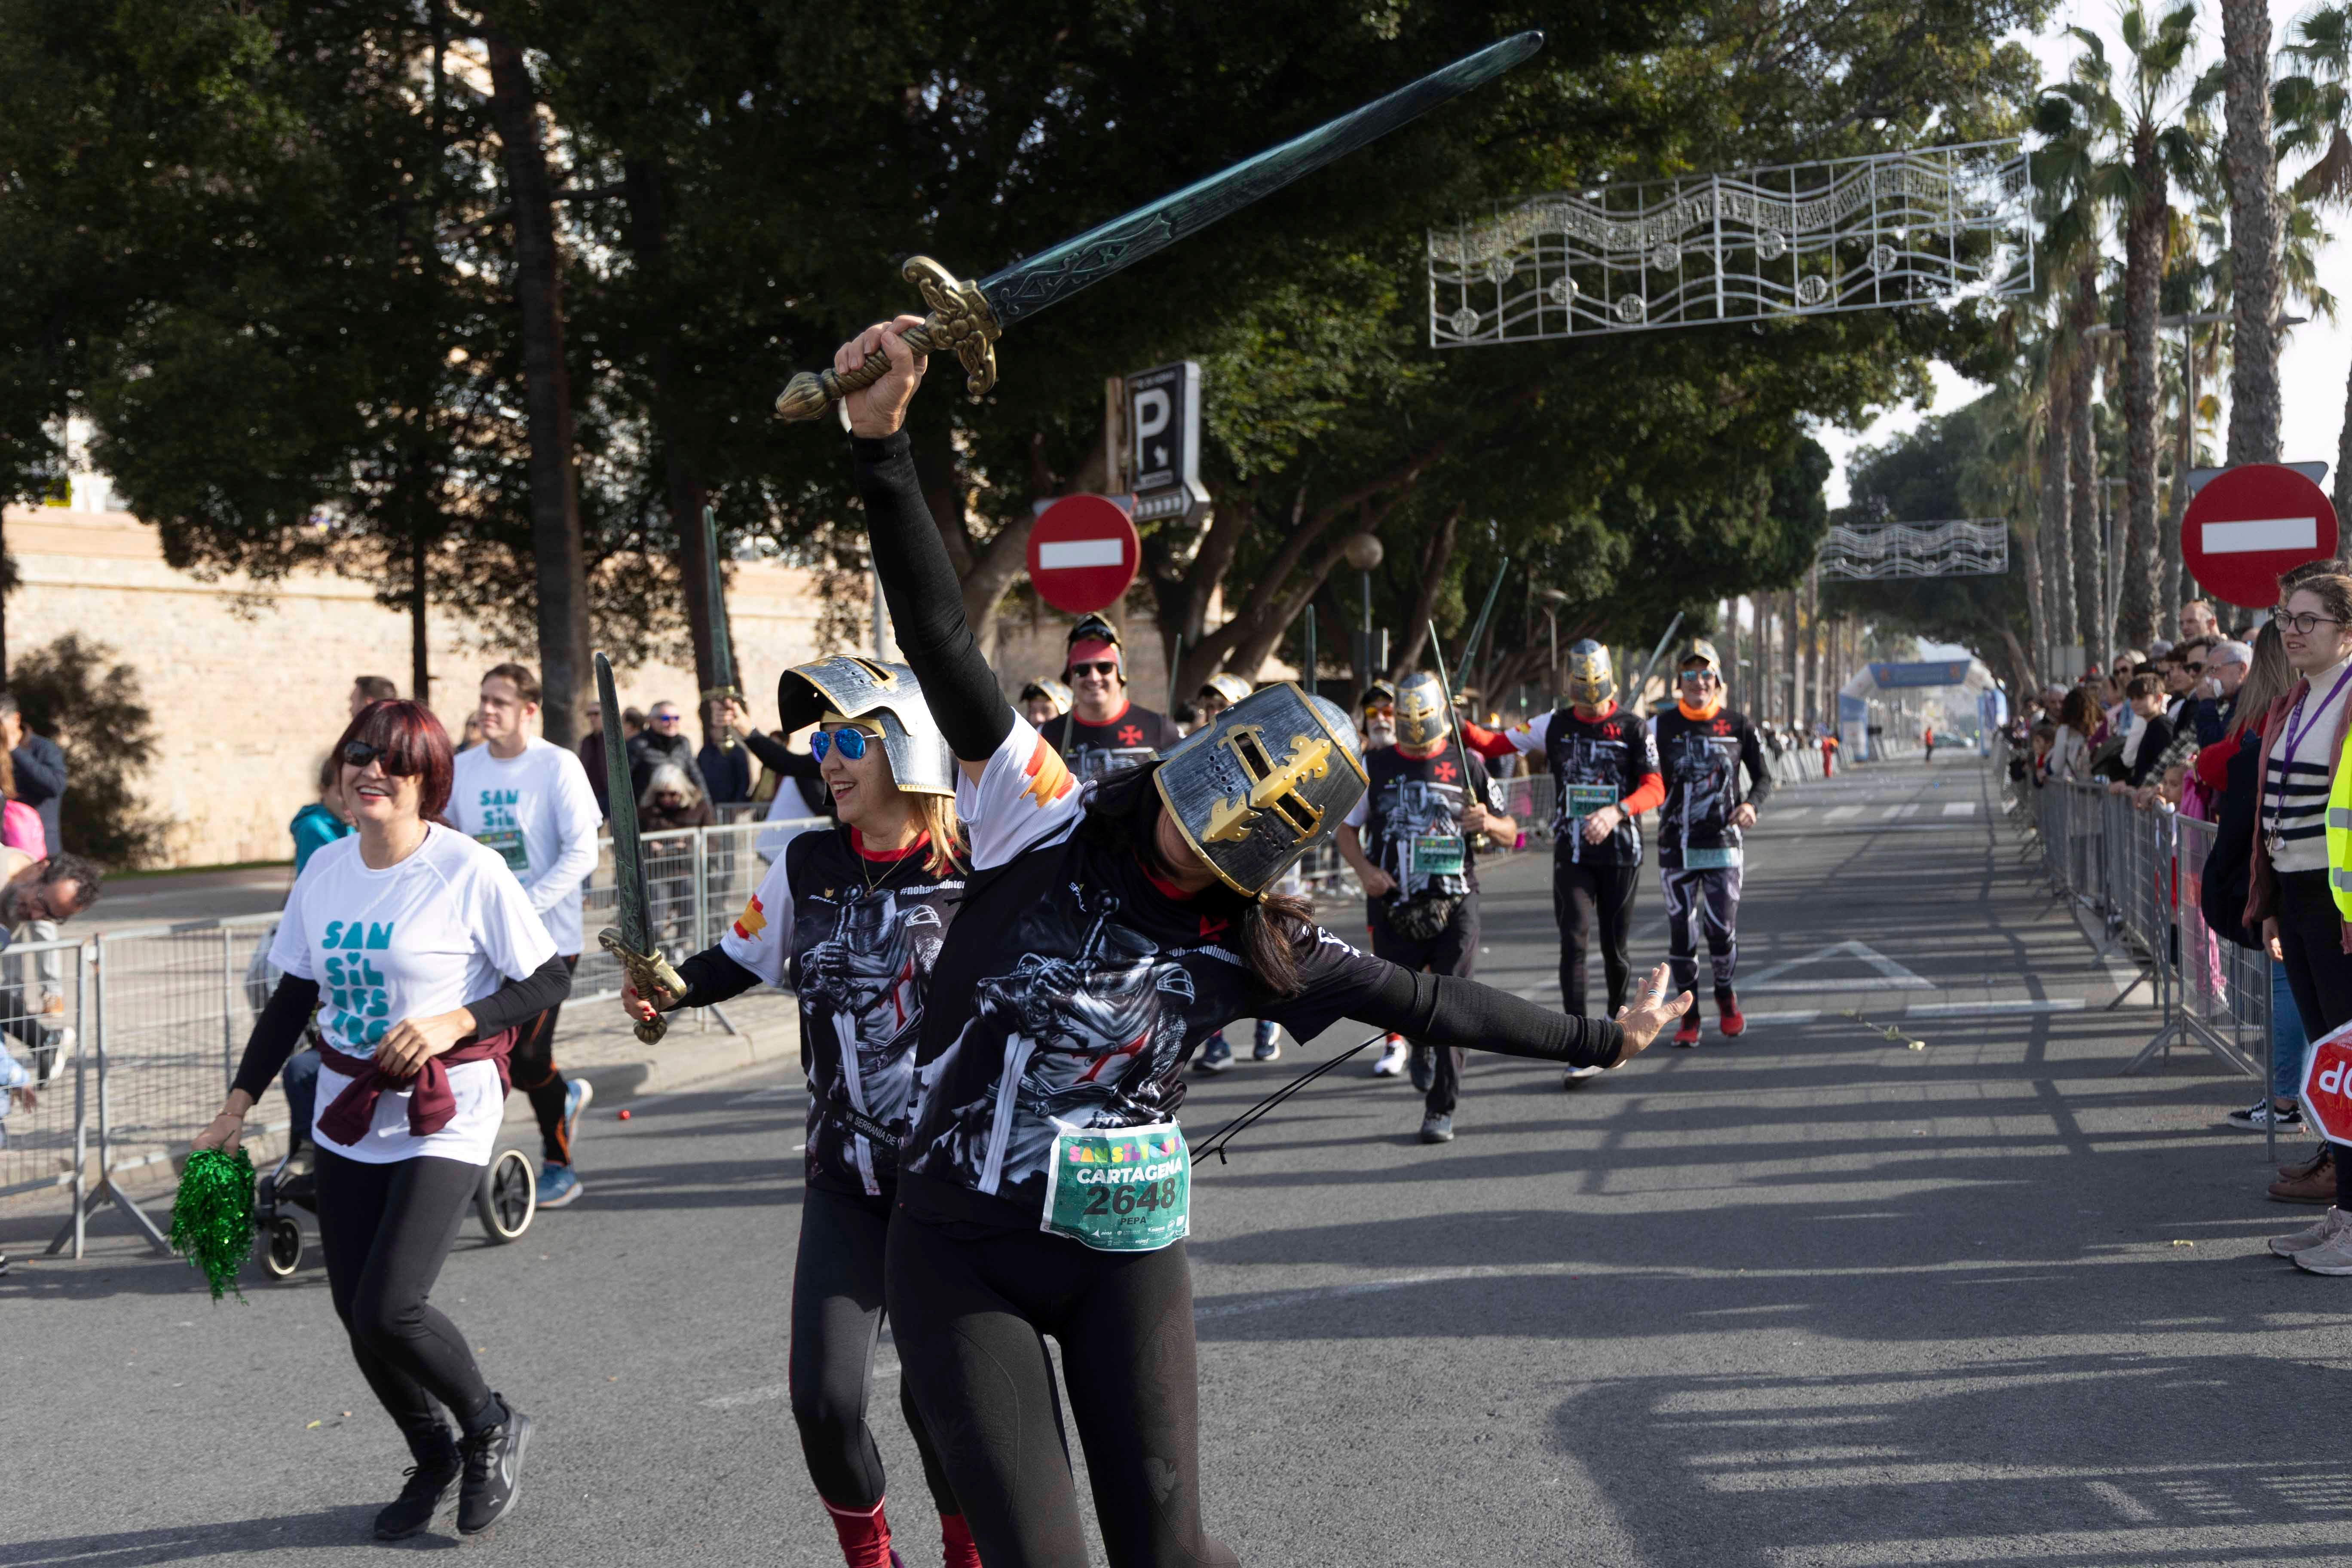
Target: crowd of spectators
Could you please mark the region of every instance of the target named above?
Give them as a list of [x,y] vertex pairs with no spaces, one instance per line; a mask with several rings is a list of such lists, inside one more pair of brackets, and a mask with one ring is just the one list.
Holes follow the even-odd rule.
[[[2283,577],[2278,608],[2226,632],[2202,601],[2182,607],[2179,642],[2119,655],[2110,668],[2030,700],[2011,732],[2015,774],[2037,786],[2087,785],[2128,797],[2136,808],[2213,823],[2211,847],[2181,889],[2216,940],[2235,942],[2267,962],[2273,1026],[2268,1093],[2227,1119],[2240,1128],[2296,1130],[2306,1124],[2301,1092],[2308,1043],[2352,1021],[2352,845],[2330,849],[2330,801],[2343,770],[2352,687],[2352,562],[2309,563]],[[2320,1222],[2272,1246],[2310,1272],[2352,1276],[2352,1153],[2325,1142],[2267,1188],[2273,1200],[2329,1206]]]

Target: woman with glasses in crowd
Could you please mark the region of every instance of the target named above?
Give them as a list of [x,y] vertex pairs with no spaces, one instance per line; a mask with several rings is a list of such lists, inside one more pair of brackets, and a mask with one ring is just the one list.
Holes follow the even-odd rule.
[[[890,1568],[896,1561],[886,1510],[885,1468],[867,1419],[874,1354],[884,1310],[884,1254],[898,1195],[898,1153],[911,1124],[916,1095],[914,1054],[932,965],[964,886],[952,757],[912,672],[902,665],[835,657],[789,669],[779,680],[780,723],[788,731],[817,724],[809,745],[835,806],[839,826],[794,836],[721,941],[677,965],[686,993],[652,999],[664,1010],[719,1004],[761,984],[796,990],[810,1095],[804,1160],[805,1185],[792,1291],[788,1388],[808,1470],[850,1568]],[[977,1568],[979,1559],[912,1401],[910,1378],[899,1379],[899,1395],[940,1516],[947,1568]],[[655,1006],[625,985],[623,1007],[640,1023],[655,1016]]]
[[[2244,924],[2251,870],[2252,844],[2261,795],[2257,768],[2265,720],[2272,706],[2291,690],[2298,678],[2286,657],[2278,622],[2273,620],[2256,635],[2231,716],[2220,740],[2197,752],[2192,772],[2214,825],[2214,841],[2201,868],[2199,897],[2207,927],[2225,939],[2263,950],[2271,982],[2271,1093],[2227,1116],[2232,1125],[2254,1130],[2302,1128],[2299,1092],[2307,1039],[2276,941]],[[2332,1204],[2335,1193],[2332,1154],[2324,1143],[2309,1160],[2283,1170],[2268,1194],[2278,1201]]]
[[[417,702],[378,700],[353,719],[334,749],[357,833],[313,852],[290,893],[268,959],[284,974],[257,1020],[224,1107],[193,1146],[235,1151],[247,1113],[299,1044],[314,1012],[321,1062],[315,1090],[316,1209],[332,1300],[362,1372],[415,1458],[402,1492],[374,1520],[378,1539],[403,1539],[427,1528],[454,1484],[458,1486],[457,1530],[468,1535],[487,1530],[512,1508],[532,1423],[487,1385],[463,1333],[428,1299],[494,1149],[508,1090],[506,1061],[518,1025],[564,1000],[571,979],[551,936],[501,855],[444,823],[454,772],[451,744],[439,721]],[[458,1422],[456,1439],[442,1421],[444,1408]]]
[[[2337,908],[2329,885],[2326,806],[2352,714],[2352,578],[2324,571],[2288,584],[2275,620],[2284,654],[2298,679],[2264,715],[2257,767],[2258,811],[2253,829],[2246,923],[2259,922],[2264,942],[2275,943],[2305,1030],[2315,1039],[2352,1019],[2352,930]],[[2352,1173],[2341,1146],[2331,1150],[2336,1201],[2314,1226],[2270,1242],[2271,1250],[2313,1273],[2352,1275]]]

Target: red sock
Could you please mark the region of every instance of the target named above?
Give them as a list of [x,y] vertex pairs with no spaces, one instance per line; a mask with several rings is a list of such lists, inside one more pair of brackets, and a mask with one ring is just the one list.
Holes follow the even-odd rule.
[[940,1521],[943,1547],[944,1568],[982,1568],[982,1562],[963,1516],[958,1515],[941,1515]]
[[890,1532],[881,1499],[869,1510],[845,1509],[825,1501],[824,1506],[834,1523],[847,1568],[892,1568],[893,1558]]

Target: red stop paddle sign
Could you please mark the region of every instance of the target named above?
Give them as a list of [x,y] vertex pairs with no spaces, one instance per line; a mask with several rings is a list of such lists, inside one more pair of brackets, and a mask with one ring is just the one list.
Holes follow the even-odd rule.
[[2352,1142],[2352,1024],[2324,1036],[2312,1048],[2302,1089],[2309,1111],[2323,1135],[2335,1142]]
[[2279,574],[2305,562],[2333,558],[2337,545],[2337,518],[2330,500],[2314,481],[2294,469],[2278,465],[2256,464],[2233,467],[2210,480],[2192,498],[2182,521],[2182,559],[2187,569],[2208,593],[2231,604],[2245,608],[2268,608],[2277,604]]
[[1140,561],[1137,531],[1125,511],[1108,499],[1096,494],[1077,494],[1058,499],[1034,521],[1027,545],[1027,567],[1038,595],[1053,607],[1073,615],[1102,610],[1118,601],[1134,579]]

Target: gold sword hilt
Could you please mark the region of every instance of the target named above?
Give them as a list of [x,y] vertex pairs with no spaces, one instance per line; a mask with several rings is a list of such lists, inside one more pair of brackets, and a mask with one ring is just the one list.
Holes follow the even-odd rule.
[[[1003,331],[977,282],[960,279],[932,258],[917,255],[905,261],[901,275],[917,286],[930,311],[923,321],[902,334],[902,341],[920,354],[952,353],[967,374],[967,394],[977,403],[994,386],[997,374],[992,344]],[[775,413],[786,422],[803,422],[819,418],[834,402],[877,383],[889,368],[887,354],[877,349],[859,366],[845,374],[832,370],[794,374],[776,401]]]
[[[605,928],[599,931],[598,942],[621,963],[629,984],[641,999],[658,1008],[660,997],[682,998],[688,988],[660,952],[638,953],[629,948],[618,928]],[[636,1023],[634,1032],[640,1042],[649,1046],[659,1043],[666,1034],[669,1024],[657,1013],[654,1018]]]

